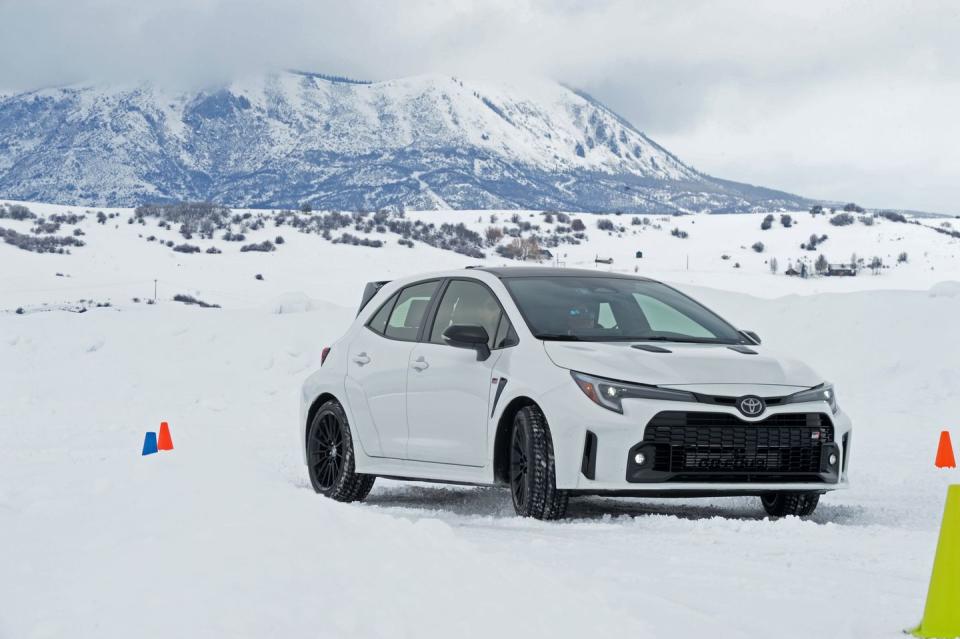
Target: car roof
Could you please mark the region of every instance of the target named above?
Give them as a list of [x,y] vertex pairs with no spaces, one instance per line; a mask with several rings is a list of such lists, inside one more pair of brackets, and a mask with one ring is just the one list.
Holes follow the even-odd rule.
[[501,279],[519,277],[602,277],[650,281],[656,281],[644,277],[622,273],[583,269],[551,267],[471,267],[471,270],[487,272]]

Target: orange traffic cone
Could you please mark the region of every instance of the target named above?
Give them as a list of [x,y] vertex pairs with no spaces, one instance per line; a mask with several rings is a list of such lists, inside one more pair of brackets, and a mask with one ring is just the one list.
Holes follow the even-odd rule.
[[168,423],[165,421],[161,422],[157,446],[158,450],[172,450],[174,448],[170,432]]
[[938,448],[934,465],[938,468],[956,468],[956,463],[949,431],[941,431]]

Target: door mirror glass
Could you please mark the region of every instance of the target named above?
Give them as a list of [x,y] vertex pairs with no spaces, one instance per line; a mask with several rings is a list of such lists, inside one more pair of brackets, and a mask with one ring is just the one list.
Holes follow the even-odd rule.
[[452,325],[444,330],[442,336],[444,341],[451,346],[461,348],[475,349],[477,352],[477,360],[482,361],[488,358],[490,354],[490,350],[488,346],[490,336],[484,327],[477,325]]

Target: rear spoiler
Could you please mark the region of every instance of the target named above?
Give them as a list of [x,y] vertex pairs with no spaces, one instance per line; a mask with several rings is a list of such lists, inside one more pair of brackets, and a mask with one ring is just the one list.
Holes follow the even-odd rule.
[[373,282],[368,282],[365,286],[360,305],[356,314],[359,315],[365,307],[381,288],[391,281],[375,281]]

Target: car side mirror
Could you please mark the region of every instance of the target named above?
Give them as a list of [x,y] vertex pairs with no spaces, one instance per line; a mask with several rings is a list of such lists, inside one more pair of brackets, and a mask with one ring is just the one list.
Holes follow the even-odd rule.
[[738,331],[754,343],[754,344],[759,345],[762,343],[761,339],[757,333],[753,331],[745,330]]
[[452,325],[443,331],[442,337],[447,344],[454,347],[461,348],[473,349],[477,351],[477,361],[484,361],[490,356],[489,341],[489,335],[484,327],[477,325]]

